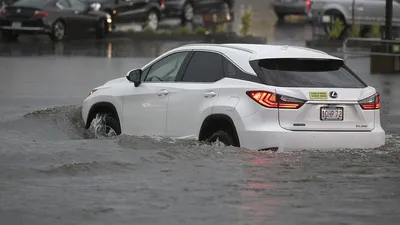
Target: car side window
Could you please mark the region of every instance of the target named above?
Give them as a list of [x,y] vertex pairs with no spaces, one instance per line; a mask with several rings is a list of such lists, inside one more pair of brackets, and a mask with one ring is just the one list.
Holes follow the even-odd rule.
[[189,52],[179,52],[168,56],[153,64],[149,70],[145,79],[144,78],[144,82],[170,82],[175,81],[177,75],[188,53]]
[[219,54],[210,52],[197,51],[193,55],[183,75],[182,82],[214,82],[219,80],[224,77],[223,72],[223,63],[222,61],[223,57]]
[[263,83],[262,82],[258,76],[246,73],[241,70],[235,65],[230,61],[227,58],[223,57],[223,64],[225,77],[226,77],[243,80],[252,82],[261,83]]
[[78,0],[69,0],[70,4],[71,4],[71,8],[78,10],[85,10],[86,6],[86,5]]
[[68,0],[61,0],[57,2],[56,5],[57,7],[61,9],[70,8],[71,6]]

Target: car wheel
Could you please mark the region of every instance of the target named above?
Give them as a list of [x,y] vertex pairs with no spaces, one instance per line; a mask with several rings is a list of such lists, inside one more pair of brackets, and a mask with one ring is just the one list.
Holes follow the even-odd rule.
[[193,21],[194,17],[194,8],[192,4],[190,3],[185,3],[185,5],[183,7],[182,18],[182,22],[189,22]]
[[53,24],[52,29],[52,33],[50,34],[50,38],[54,41],[60,41],[64,39],[66,28],[63,22],[59,20],[58,20]]
[[110,137],[114,137],[121,134],[121,130],[119,122],[109,114],[101,114],[98,116],[102,119],[102,123],[101,126],[96,127],[95,133],[97,134],[96,136]]
[[15,41],[17,40],[19,35],[17,35],[19,34],[12,31],[1,31],[1,34],[2,40],[7,41]]
[[235,144],[234,138],[228,132],[221,130],[219,130],[210,136],[207,140],[207,142],[212,143],[216,142],[218,139],[221,142],[226,146],[234,146]]
[[158,13],[154,10],[150,10],[147,15],[147,19],[145,24],[144,27],[145,28],[149,29],[153,31],[157,29],[159,24],[159,17]]
[[107,24],[105,20],[103,19],[101,19],[97,22],[96,27],[96,37],[97,39],[101,39],[105,37],[107,33]]

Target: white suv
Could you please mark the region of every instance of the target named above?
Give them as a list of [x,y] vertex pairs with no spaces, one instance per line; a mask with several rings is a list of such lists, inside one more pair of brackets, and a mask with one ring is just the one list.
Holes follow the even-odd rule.
[[112,80],[91,91],[88,97],[84,100],[82,114],[88,129],[96,115],[102,115],[109,130],[114,131],[118,134],[160,136],[175,138],[191,138],[214,143],[217,139],[227,145],[237,146],[257,150],[287,150],[357,148],[376,148],[385,144],[385,133],[380,124],[380,98],[375,89],[366,84],[339,59],[323,52],[301,47],[266,45],[238,44],[192,44],[179,47],[163,54],[141,68],[130,71],[125,77]]

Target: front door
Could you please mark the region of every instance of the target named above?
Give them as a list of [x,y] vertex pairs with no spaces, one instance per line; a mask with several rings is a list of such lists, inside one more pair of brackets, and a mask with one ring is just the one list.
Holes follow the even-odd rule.
[[169,95],[168,89],[168,85],[174,83],[177,75],[188,53],[189,52],[180,52],[167,56],[156,62],[144,70],[143,77],[144,75],[143,82],[137,87],[132,86],[132,94],[124,97],[124,129],[125,133],[133,135],[151,135],[164,136],[166,133],[166,127],[167,107]]

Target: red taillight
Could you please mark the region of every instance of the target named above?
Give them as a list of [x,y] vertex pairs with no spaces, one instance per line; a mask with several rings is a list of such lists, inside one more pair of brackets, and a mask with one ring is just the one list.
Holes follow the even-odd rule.
[[362,109],[367,110],[371,110],[380,109],[380,105],[381,105],[380,101],[380,97],[379,93],[374,94],[374,95],[360,101],[359,102],[360,105]]
[[299,99],[286,96],[278,95],[275,94],[270,92],[262,91],[248,91],[247,94],[250,97],[255,101],[260,104],[268,108],[276,108],[293,109],[297,109],[301,107],[305,102],[304,100]]
[[32,16],[36,18],[44,17],[48,16],[48,12],[40,11],[35,11],[34,15]]
[[312,1],[310,0],[301,0],[306,3],[306,6],[305,11],[310,11],[311,9]]
[[160,7],[163,8],[165,7],[165,0],[161,0],[160,3]]

